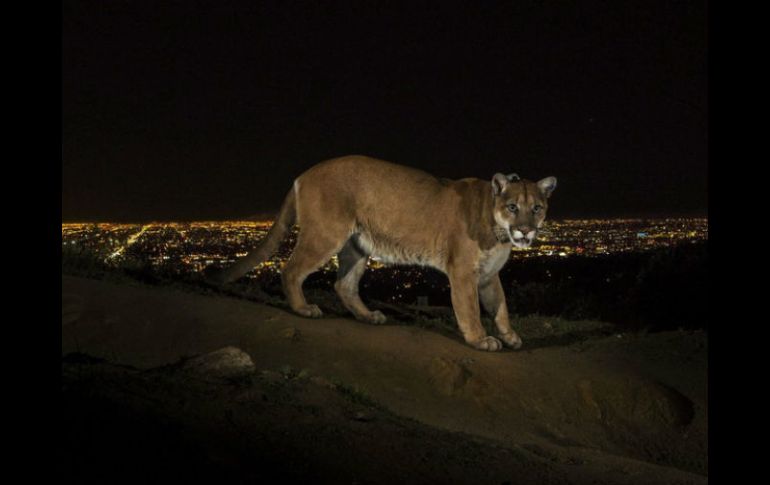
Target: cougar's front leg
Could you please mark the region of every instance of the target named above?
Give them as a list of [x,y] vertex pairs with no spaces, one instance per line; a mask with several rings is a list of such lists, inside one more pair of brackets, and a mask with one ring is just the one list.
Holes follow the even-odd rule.
[[497,338],[487,335],[481,323],[478,288],[478,276],[475,272],[462,269],[457,270],[450,270],[448,274],[451,288],[451,299],[458,325],[467,343],[478,350],[495,351],[502,349],[502,344]]
[[515,349],[522,347],[522,340],[512,328],[510,322],[505,296],[502,285],[500,281],[499,274],[495,275],[479,285],[479,291],[482,303],[486,311],[492,315],[499,332],[499,337],[507,345]]

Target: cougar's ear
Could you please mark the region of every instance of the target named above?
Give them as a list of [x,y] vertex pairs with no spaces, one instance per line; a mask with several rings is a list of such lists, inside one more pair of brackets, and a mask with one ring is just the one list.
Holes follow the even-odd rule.
[[557,184],[557,179],[552,176],[543,179],[537,182],[537,185],[543,194],[548,198],[552,193],[555,189]]
[[493,176],[492,181],[493,195],[497,196],[501,194],[505,189],[509,183],[509,179],[503,173],[497,173]]
[[514,173],[511,173],[506,176],[510,183],[511,182],[519,182],[521,179],[518,174]]

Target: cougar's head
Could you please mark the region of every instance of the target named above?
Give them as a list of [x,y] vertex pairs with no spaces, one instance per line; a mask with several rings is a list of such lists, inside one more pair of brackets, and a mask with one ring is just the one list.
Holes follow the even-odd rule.
[[494,202],[493,213],[496,224],[507,232],[508,236],[514,245],[519,248],[526,248],[531,245],[544,221],[548,206],[548,199],[556,187],[557,181],[555,177],[547,177],[535,183],[527,180],[521,179],[515,174],[505,175],[497,172],[492,179],[493,198]]

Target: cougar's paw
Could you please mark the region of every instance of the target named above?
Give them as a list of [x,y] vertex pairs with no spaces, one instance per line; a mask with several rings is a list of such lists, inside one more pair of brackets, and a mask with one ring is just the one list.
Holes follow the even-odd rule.
[[309,304],[302,307],[295,309],[296,313],[302,316],[310,318],[320,318],[323,314],[319,307],[314,304]]
[[502,347],[502,343],[496,337],[488,336],[472,344],[475,348],[479,350],[490,351],[499,351]]
[[374,324],[383,324],[387,321],[387,317],[379,310],[375,310],[368,313],[369,314],[362,315],[359,319],[367,323]]
[[505,334],[500,334],[500,339],[508,346],[514,349],[518,349],[522,347],[523,343],[521,339],[516,332],[513,332]]

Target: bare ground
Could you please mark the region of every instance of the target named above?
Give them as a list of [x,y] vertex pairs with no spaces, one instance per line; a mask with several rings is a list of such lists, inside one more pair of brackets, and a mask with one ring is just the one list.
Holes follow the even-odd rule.
[[[339,483],[506,483],[705,483],[707,479],[707,335],[702,332],[668,332],[652,334],[615,334],[607,324],[532,317],[518,322],[525,349],[486,354],[465,346],[456,336],[407,325],[370,326],[345,318],[304,319],[274,307],[243,300],[197,294],[168,288],[114,283],[63,276],[62,334],[64,417],[68,425],[63,454],[66,471],[86,481],[121,469],[126,477],[151,468],[173,476],[213,474],[233,479],[290,478]],[[193,358],[231,346],[242,350],[247,357],[229,373],[196,370]],[[120,436],[147,452],[130,458],[149,464],[133,468],[94,443],[103,440],[122,450]],[[73,353],[88,354],[108,362],[73,358]],[[145,428],[155,433],[150,447],[143,438]]]

